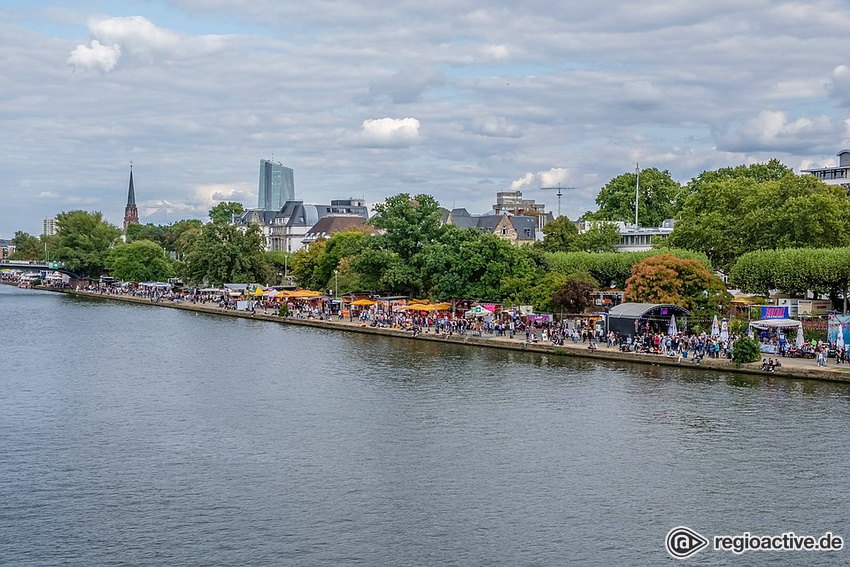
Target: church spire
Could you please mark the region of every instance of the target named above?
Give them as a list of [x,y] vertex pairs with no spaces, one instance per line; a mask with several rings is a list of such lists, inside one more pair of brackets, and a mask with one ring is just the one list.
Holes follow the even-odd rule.
[[132,166],[132,159],[130,165],[129,187],[128,190],[127,204],[125,208],[124,225],[124,232],[126,236],[128,226],[131,224],[139,224],[138,213],[135,198],[133,175]]
[[130,165],[129,187],[128,192],[127,207],[136,207],[135,198],[134,187],[132,165],[132,159]]

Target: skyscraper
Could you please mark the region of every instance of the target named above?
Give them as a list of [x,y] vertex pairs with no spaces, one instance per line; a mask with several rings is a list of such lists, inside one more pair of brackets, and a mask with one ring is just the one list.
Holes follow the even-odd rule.
[[279,211],[283,206],[285,202],[295,200],[294,173],[292,169],[284,166],[279,162],[261,159],[259,177],[259,196],[258,209],[270,211]]
[[125,209],[125,213],[123,226],[125,236],[127,233],[127,229],[130,224],[139,224],[138,212],[135,200],[132,164],[131,162],[130,168],[130,172],[128,194],[127,203]]

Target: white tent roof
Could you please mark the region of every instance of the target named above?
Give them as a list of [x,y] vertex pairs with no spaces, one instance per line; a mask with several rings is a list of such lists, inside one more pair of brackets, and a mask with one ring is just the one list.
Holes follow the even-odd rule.
[[753,321],[749,324],[754,328],[758,329],[785,328],[796,328],[802,325],[801,321],[790,319],[765,319],[763,320]]

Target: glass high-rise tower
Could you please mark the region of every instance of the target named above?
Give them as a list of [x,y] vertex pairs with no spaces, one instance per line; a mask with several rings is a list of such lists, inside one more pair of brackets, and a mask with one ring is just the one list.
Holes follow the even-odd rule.
[[261,159],[259,177],[259,194],[258,209],[270,211],[278,211],[283,208],[284,202],[295,200],[294,179],[293,169],[284,166],[279,162]]

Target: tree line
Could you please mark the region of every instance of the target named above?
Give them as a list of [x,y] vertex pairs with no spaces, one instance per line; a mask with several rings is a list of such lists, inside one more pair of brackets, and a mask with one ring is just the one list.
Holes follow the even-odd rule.
[[41,238],[15,233],[16,259],[62,259],[70,269],[96,279],[106,268],[117,278],[134,281],[159,280],[176,276],[191,284],[219,285],[228,282],[280,283],[285,265],[303,287],[341,292],[360,291],[441,299],[476,298],[505,303],[533,305],[537,310],[554,311],[588,305],[588,289],[622,288],[630,300],[675,302],[709,314],[729,303],[723,285],[712,273],[716,268],[730,274],[732,283],[749,292],[776,289],[797,293],[809,290],[843,294],[850,278],[850,244],[850,201],[842,189],[825,185],[812,176],[798,176],[776,160],[704,172],[683,186],[673,180],[668,172],[649,169],[640,171],[639,218],[643,226],[657,226],[668,217],[676,220],[671,236],[648,253],[615,253],[619,233],[609,221],[633,222],[636,173],[626,173],[611,180],[597,195],[598,210],[582,217],[595,222],[583,233],[565,216],[545,225],[543,241],[517,247],[492,234],[442,224],[440,204],[430,195],[395,194],[376,206],[371,224],[381,232],[377,236],[354,230],[321,239],[295,253],[267,252],[258,226],[236,227],[229,220],[244,209],[237,203],[220,203],[209,212],[209,222],[185,220],[167,225],[131,225],[124,243],[119,229],[105,222],[99,212],[71,211],[57,215],[58,234]]

